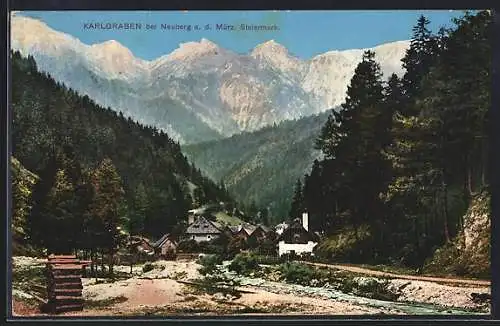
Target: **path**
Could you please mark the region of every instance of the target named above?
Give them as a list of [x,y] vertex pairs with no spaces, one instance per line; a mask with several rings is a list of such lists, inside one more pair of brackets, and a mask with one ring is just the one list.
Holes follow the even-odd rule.
[[456,284],[469,285],[491,287],[491,281],[481,280],[473,280],[467,279],[449,278],[422,276],[409,275],[392,273],[388,272],[378,271],[360,267],[345,265],[332,264],[328,264],[308,262],[302,261],[302,263],[315,266],[333,268],[346,271],[373,276],[394,278],[421,281],[439,282],[446,283],[452,283]]

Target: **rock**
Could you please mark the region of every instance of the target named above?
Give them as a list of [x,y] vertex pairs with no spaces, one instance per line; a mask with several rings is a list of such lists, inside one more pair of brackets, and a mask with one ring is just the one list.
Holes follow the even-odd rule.
[[487,293],[471,293],[471,297],[473,302],[476,303],[485,303],[491,301],[491,295]]
[[218,292],[216,293],[212,296],[214,298],[212,299],[219,300],[225,300],[225,297],[223,293]]
[[234,296],[230,294],[226,294],[225,299],[229,301],[232,301],[236,299],[237,297]]

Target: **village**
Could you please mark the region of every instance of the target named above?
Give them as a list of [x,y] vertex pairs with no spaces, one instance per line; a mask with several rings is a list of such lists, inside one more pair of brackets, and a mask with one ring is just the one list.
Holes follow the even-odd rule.
[[[154,241],[141,236],[130,236],[130,243],[134,248],[127,247],[135,253],[139,261],[143,261],[159,259],[167,259],[174,260],[178,258],[196,257],[205,254],[219,254],[217,247],[224,246],[231,251],[230,257],[241,252],[254,252],[273,257],[300,257],[304,258],[314,256],[314,249],[320,241],[320,233],[309,231],[309,218],[308,213],[304,212],[301,218],[292,219],[290,223],[284,222],[272,227],[261,224],[253,224],[235,217],[231,219],[218,219],[214,209],[209,206],[190,210],[185,230],[179,234],[166,233],[161,238]],[[226,211],[225,216],[229,216]]]
[[394,274],[349,265],[316,263],[314,248],[321,242],[321,234],[309,230],[309,217],[306,212],[289,223],[281,222],[273,228],[259,224],[255,225],[238,219],[222,222],[220,212],[204,208],[191,210],[184,230],[178,234],[166,233],[160,238],[151,240],[144,237],[128,235],[129,244],[120,250],[115,257],[114,273],[111,277],[105,265],[106,260],[96,261],[79,260],[77,256],[48,256],[48,260],[42,258],[13,256],[13,316],[57,316],[61,317],[96,316],[144,316],[272,314],[277,315],[322,315],[342,314],[347,315],[456,314],[489,313],[490,287],[489,282]]

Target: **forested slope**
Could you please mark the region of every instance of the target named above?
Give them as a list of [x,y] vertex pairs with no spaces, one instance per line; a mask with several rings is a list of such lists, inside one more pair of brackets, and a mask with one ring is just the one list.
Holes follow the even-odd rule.
[[[33,208],[25,219],[27,236],[32,243],[61,250],[98,243],[97,239],[87,239],[84,234],[93,231],[98,234],[107,232],[98,227],[118,227],[153,237],[159,237],[185,219],[187,212],[192,206],[211,202],[230,201],[226,191],[201,174],[182,154],[179,145],[166,134],[151,127],[141,125],[108,108],[101,108],[86,96],[82,96],[55,81],[47,74],[38,72],[34,58],[23,58],[18,52],[12,52],[12,68],[13,156],[28,170],[39,176],[39,180],[34,187],[32,196]],[[16,198],[14,206],[22,204]]]
[[[488,11],[468,12],[454,22],[454,28],[433,33],[428,29],[429,21],[422,15],[414,28],[410,47],[401,62],[406,71],[402,79],[394,75],[387,81],[382,79],[379,65],[370,51],[365,52],[363,59],[356,69],[341,110],[332,114],[323,128],[316,144],[326,157],[314,164],[311,172],[295,190],[292,205],[292,215],[296,215],[305,209],[310,212],[312,229],[325,231],[330,237],[317,248],[321,253],[331,258],[349,261],[394,263],[409,266],[422,266],[438,247],[449,244],[471,221],[465,221],[466,211],[478,194],[483,192],[483,202],[488,202],[488,124],[488,113],[491,107],[491,68],[492,14]],[[491,231],[483,228],[481,234]],[[488,270],[489,264],[481,269]]]

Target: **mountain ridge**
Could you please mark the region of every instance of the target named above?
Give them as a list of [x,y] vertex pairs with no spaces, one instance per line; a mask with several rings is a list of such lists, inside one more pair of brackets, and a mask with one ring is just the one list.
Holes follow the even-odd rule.
[[[207,39],[182,43],[174,50],[153,60],[144,60],[136,57],[131,50],[115,40],[108,40],[102,43],[87,45],[71,35],[54,30],[39,20],[15,14],[12,18],[12,48],[35,58],[41,70],[50,74],[58,81],[90,97],[100,105],[113,108],[142,123],[154,126],[171,134],[180,143],[195,143],[207,140],[224,138],[245,131],[253,131],[280,121],[294,119],[319,113],[339,105],[344,99],[347,86],[364,49],[329,51],[304,60],[291,55],[287,48],[273,40],[258,44],[246,54],[240,54],[222,47]],[[401,59],[409,45],[409,41],[398,41],[373,47],[386,76],[393,73],[402,74]]]

